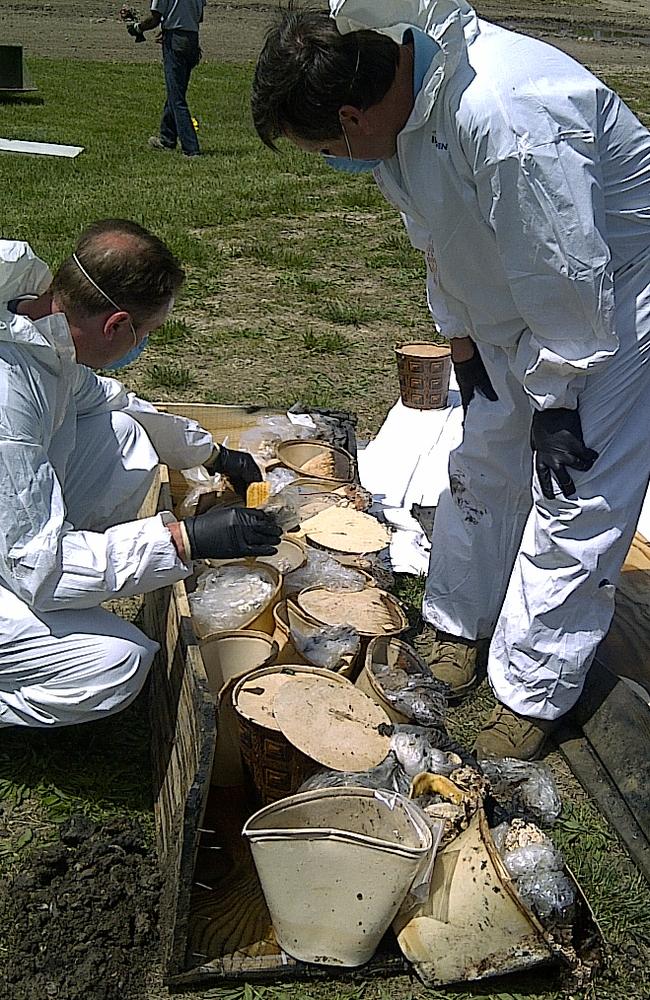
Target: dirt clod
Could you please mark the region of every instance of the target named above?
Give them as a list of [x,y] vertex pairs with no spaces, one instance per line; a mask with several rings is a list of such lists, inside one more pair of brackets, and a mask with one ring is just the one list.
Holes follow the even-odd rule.
[[0,970],[0,995],[17,1000],[41,1000],[45,997],[63,997],[67,1000],[126,1000],[141,995],[139,988],[157,943],[157,908],[160,887],[155,855],[149,848],[138,824],[126,818],[101,825],[77,815],[60,828],[60,843],[48,846],[0,889],[0,920],[11,929],[6,960]]

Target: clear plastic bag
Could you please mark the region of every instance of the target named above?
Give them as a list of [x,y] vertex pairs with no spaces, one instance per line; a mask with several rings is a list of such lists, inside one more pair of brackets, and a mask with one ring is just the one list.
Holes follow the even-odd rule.
[[186,517],[195,515],[199,499],[203,493],[223,493],[225,485],[223,477],[219,474],[210,475],[203,465],[180,471],[190,488],[180,503],[178,511],[179,516]]
[[551,826],[560,815],[562,804],[552,773],[546,765],[536,762],[529,762],[510,758],[490,759],[481,760],[481,768],[490,781],[493,793],[498,800],[506,800],[512,812],[528,816],[545,826]]
[[294,625],[291,629],[291,638],[297,651],[312,665],[336,671],[344,656],[351,656],[357,653],[360,647],[360,635],[352,626],[342,625],[318,628],[308,632],[299,628]]
[[565,870],[563,857],[550,838],[532,824],[515,819],[511,825],[503,824],[492,831],[492,835],[510,875],[520,896],[537,914],[542,920],[557,923],[567,923],[573,919],[575,899],[575,887]]
[[273,590],[273,583],[263,571],[236,565],[227,565],[210,570],[198,576],[196,588],[188,597],[193,617],[199,630],[203,633],[228,629],[237,629],[253,615],[263,609],[271,597]]
[[381,689],[386,700],[401,713],[409,717],[417,725],[444,730],[444,722],[448,708],[447,686],[438,680],[423,666],[421,671],[417,669],[415,663],[411,663],[407,671],[376,660],[372,666],[374,676]]
[[571,880],[564,872],[555,870],[542,869],[519,877],[516,881],[517,890],[520,895],[543,921],[571,922],[573,917],[575,902],[575,887]]
[[422,771],[449,777],[462,763],[460,755],[441,749],[439,745],[445,739],[445,735],[437,730],[417,726],[395,725],[391,741],[391,751],[408,777],[413,777]]
[[316,435],[316,428],[293,423],[288,416],[280,414],[263,418],[253,427],[243,431],[239,437],[239,446],[241,450],[248,451],[264,464],[275,459],[276,455],[277,444],[284,440],[310,438]]
[[289,595],[297,593],[311,586],[320,585],[332,590],[345,590],[360,591],[364,589],[366,581],[362,574],[348,567],[342,565],[326,553],[309,547],[307,551],[307,559],[304,565],[286,576],[284,580],[284,592]]
[[267,471],[264,478],[270,483],[271,495],[275,495],[288,486],[298,477],[297,473],[285,467],[278,467]]
[[318,771],[302,784],[299,791],[306,791],[324,788],[329,788],[353,786],[394,791],[408,795],[410,783],[408,778],[399,765],[393,754],[389,753],[385,759],[377,766],[369,770],[361,772],[347,772],[324,769]]
[[262,505],[262,509],[273,517],[281,531],[285,532],[293,530],[299,527],[300,520],[295,493],[291,487],[285,487],[280,492],[271,495],[267,501]]
[[565,920],[571,917],[575,900],[575,889],[573,883],[566,874],[562,857],[551,841],[547,839],[546,843],[535,843],[516,848],[503,854],[503,860],[515,883],[518,892],[531,908],[543,919]]

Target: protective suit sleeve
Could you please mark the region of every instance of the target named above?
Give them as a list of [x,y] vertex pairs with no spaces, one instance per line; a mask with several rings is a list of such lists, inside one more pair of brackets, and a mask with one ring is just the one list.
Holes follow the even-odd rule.
[[70,608],[87,608],[96,606],[106,599],[128,597],[148,592],[188,577],[192,567],[179,558],[169,532],[160,515],[156,516],[114,526],[101,533],[63,529],[60,548],[61,570],[44,580],[35,596],[33,605],[37,610],[48,611]]
[[202,465],[211,455],[214,442],[211,434],[192,419],[160,411],[152,404],[127,391],[122,383],[115,379],[96,375],[91,369],[79,365],[75,393],[78,415],[94,414],[106,411],[121,410],[128,412],[146,431],[161,461],[173,469],[186,469]]
[[27,426],[30,415],[26,408],[20,413],[15,406],[10,418],[14,433],[5,435],[0,452],[0,576],[14,593],[37,611],[96,606],[109,597],[124,597],[148,591],[184,578],[190,568],[179,558],[170,533],[159,515],[113,527],[102,533],[75,530],[65,520],[65,504],[58,478],[37,438],[28,440],[22,430]]
[[[607,243],[603,188],[594,135],[579,129],[561,131],[548,113],[542,112],[537,136],[531,128],[526,134],[511,132],[514,141],[508,155],[482,161],[475,174],[481,212],[496,236],[497,249],[517,309],[525,325],[510,361],[511,368],[537,409],[563,407],[574,409],[586,375],[609,360],[619,347],[614,325],[613,271]],[[491,126],[497,134],[501,129],[492,120]]]
[[0,303],[5,303],[22,295],[31,294],[40,295],[48,289],[52,280],[52,275],[46,264],[36,256],[28,243],[22,241],[0,240]]

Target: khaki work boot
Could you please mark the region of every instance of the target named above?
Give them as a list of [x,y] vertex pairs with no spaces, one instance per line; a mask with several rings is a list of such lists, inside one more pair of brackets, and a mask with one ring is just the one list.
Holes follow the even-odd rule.
[[445,633],[438,633],[432,626],[427,626],[413,639],[413,646],[429,668],[433,676],[450,687],[449,700],[453,702],[462,699],[476,685],[476,677],[478,650],[477,645],[471,641],[449,636]]
[[478,759],[492,757],[510,757],[522,760],[535,760],[540,756],[549,734],[555,726],[554,722],[519,715],[502,704],[498,704],[479,733],[474,744],[473,751]]

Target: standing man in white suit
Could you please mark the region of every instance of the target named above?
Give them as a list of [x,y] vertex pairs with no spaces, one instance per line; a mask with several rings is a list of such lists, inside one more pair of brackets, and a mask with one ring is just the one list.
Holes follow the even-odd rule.
[[270,32],[256,68],[252,105],[257,131],[270,148],[280,136],[346,170],[371,170],[382,192],[402,215],[412,241],[427,257],[429,306],[438,331],[448,339],[465,410],[464,441],[450,457],[450,489],[441,497],[435,519],[419,646],[433,669],[459,698],[473,687],[480,640],[489,640],[488,674],[499,705],[475,741],[478,754],[532,758],[540,754],[549,730],[578,700],[592,658],[612,619],[616,580],[635,529],[650,474],[650,135],[614,92],[568,56],[546,44],[482,21],[463,0],[331,0],[331,13],[289,11]]

